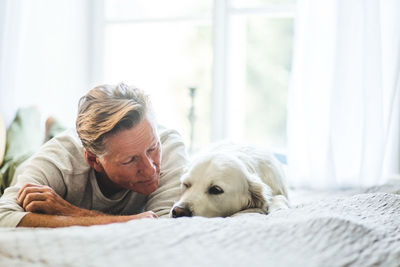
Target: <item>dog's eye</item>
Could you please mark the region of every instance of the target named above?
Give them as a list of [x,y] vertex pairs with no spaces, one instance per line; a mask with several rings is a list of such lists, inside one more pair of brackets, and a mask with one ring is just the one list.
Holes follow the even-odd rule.
[[209,194],[217,195],[218,194],[222,194],[224,191],[218,186],[211,186],[208,191]]
[[182,186],[184,189],[190,188],[191,185],[186,183],[183,183]]

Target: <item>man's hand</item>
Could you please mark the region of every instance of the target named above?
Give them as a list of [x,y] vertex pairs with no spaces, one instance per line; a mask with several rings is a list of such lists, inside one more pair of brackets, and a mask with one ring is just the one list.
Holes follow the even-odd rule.
[[76,216],[89,215],[87,214],[82,214],[82,209],[75,206],[66,201],[57,194],[53,189],[48,186],[32,184],[26,184],[19,190],[17,198],[17,203],[27,211],[37,213],[42,213],[52,215]]
[[152,211],[147,211],[139,214],[131,215],[130,214],[130,219],[134,219],[151,218],[158,218],[158,216]]

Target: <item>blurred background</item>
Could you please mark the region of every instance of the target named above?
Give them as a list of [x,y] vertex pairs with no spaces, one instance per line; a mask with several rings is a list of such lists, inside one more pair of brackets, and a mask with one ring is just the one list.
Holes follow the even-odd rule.
[[96,85],[124,82],[143,89],[150,94],[159,123],[179,130],[192,153],[209,143],[224,139],[265,147],[286,156],[289,169],[289,180],[295,185],[326,187],[375,184],[399,173],[399,99],[400,47],[399,34],[400,1],[358,0],[169,0],[0,0],[0,110],[9,126],[18,108],[33,105],[39,108],[45,118],[52,115],[67,126],[74,126],[79,98]]
[[[124,82],[146,90],[150,94],[160,123],[178,130],[194,150],[214,140],[229,138],[283,149],[286,145],[286,110],[288,86],[292,54],[295,1],[257,0],[250,1],[174,0],[170,1],[154,0],[62,0],[2,1],[2,62],[8,73],[2,78],[1,111],[7,114],[6,121],[10,122],[17,107],[36,103],[45,114],[52,114],[68,125],[73,125],[78,98],[92,87],[105,83],[112,84]],[[192,102],[194,106],[193,126],[189,118]],[[195,88],[193,103],[188,88]]]

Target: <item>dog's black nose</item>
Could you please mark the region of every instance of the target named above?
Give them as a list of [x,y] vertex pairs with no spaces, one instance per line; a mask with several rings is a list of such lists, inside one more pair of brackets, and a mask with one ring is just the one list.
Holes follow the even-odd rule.
[[192,213],[188,208],[184,208],[179,206],[175,206],[172,211],[172,216],[173,218],[182,217],[192,217]]

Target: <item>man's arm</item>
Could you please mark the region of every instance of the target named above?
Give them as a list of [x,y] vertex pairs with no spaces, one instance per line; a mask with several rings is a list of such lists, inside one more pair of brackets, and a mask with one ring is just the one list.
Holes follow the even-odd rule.
[[134,215],[124,216],[115,216],[107,215],[97,211],[84,209],[74,206],[63,199],[51,188],[47,186],[31,184],[25,184],[19,191],[17,197],[17,202],[23,209],[29,213],[25,215],[17,226],[20,227],[62,227],[76,225],[87,226],[92,225],[105,224],[117,222],[124,222],[135,219],[146,218],[158,218],[152,211],[150,211]]
[[20,227],[64,227],[77,225],[82,226],[98,225],[105,224],[121,222],[125,222],[136,219],[147,218],[158,218],[153,212],[149,211],[139,214],[135,215],[123,216],[110,216],[106,215],[90,216],[75,216],[53,215],[33,213],[29,213],[25,215],[17,226]]

